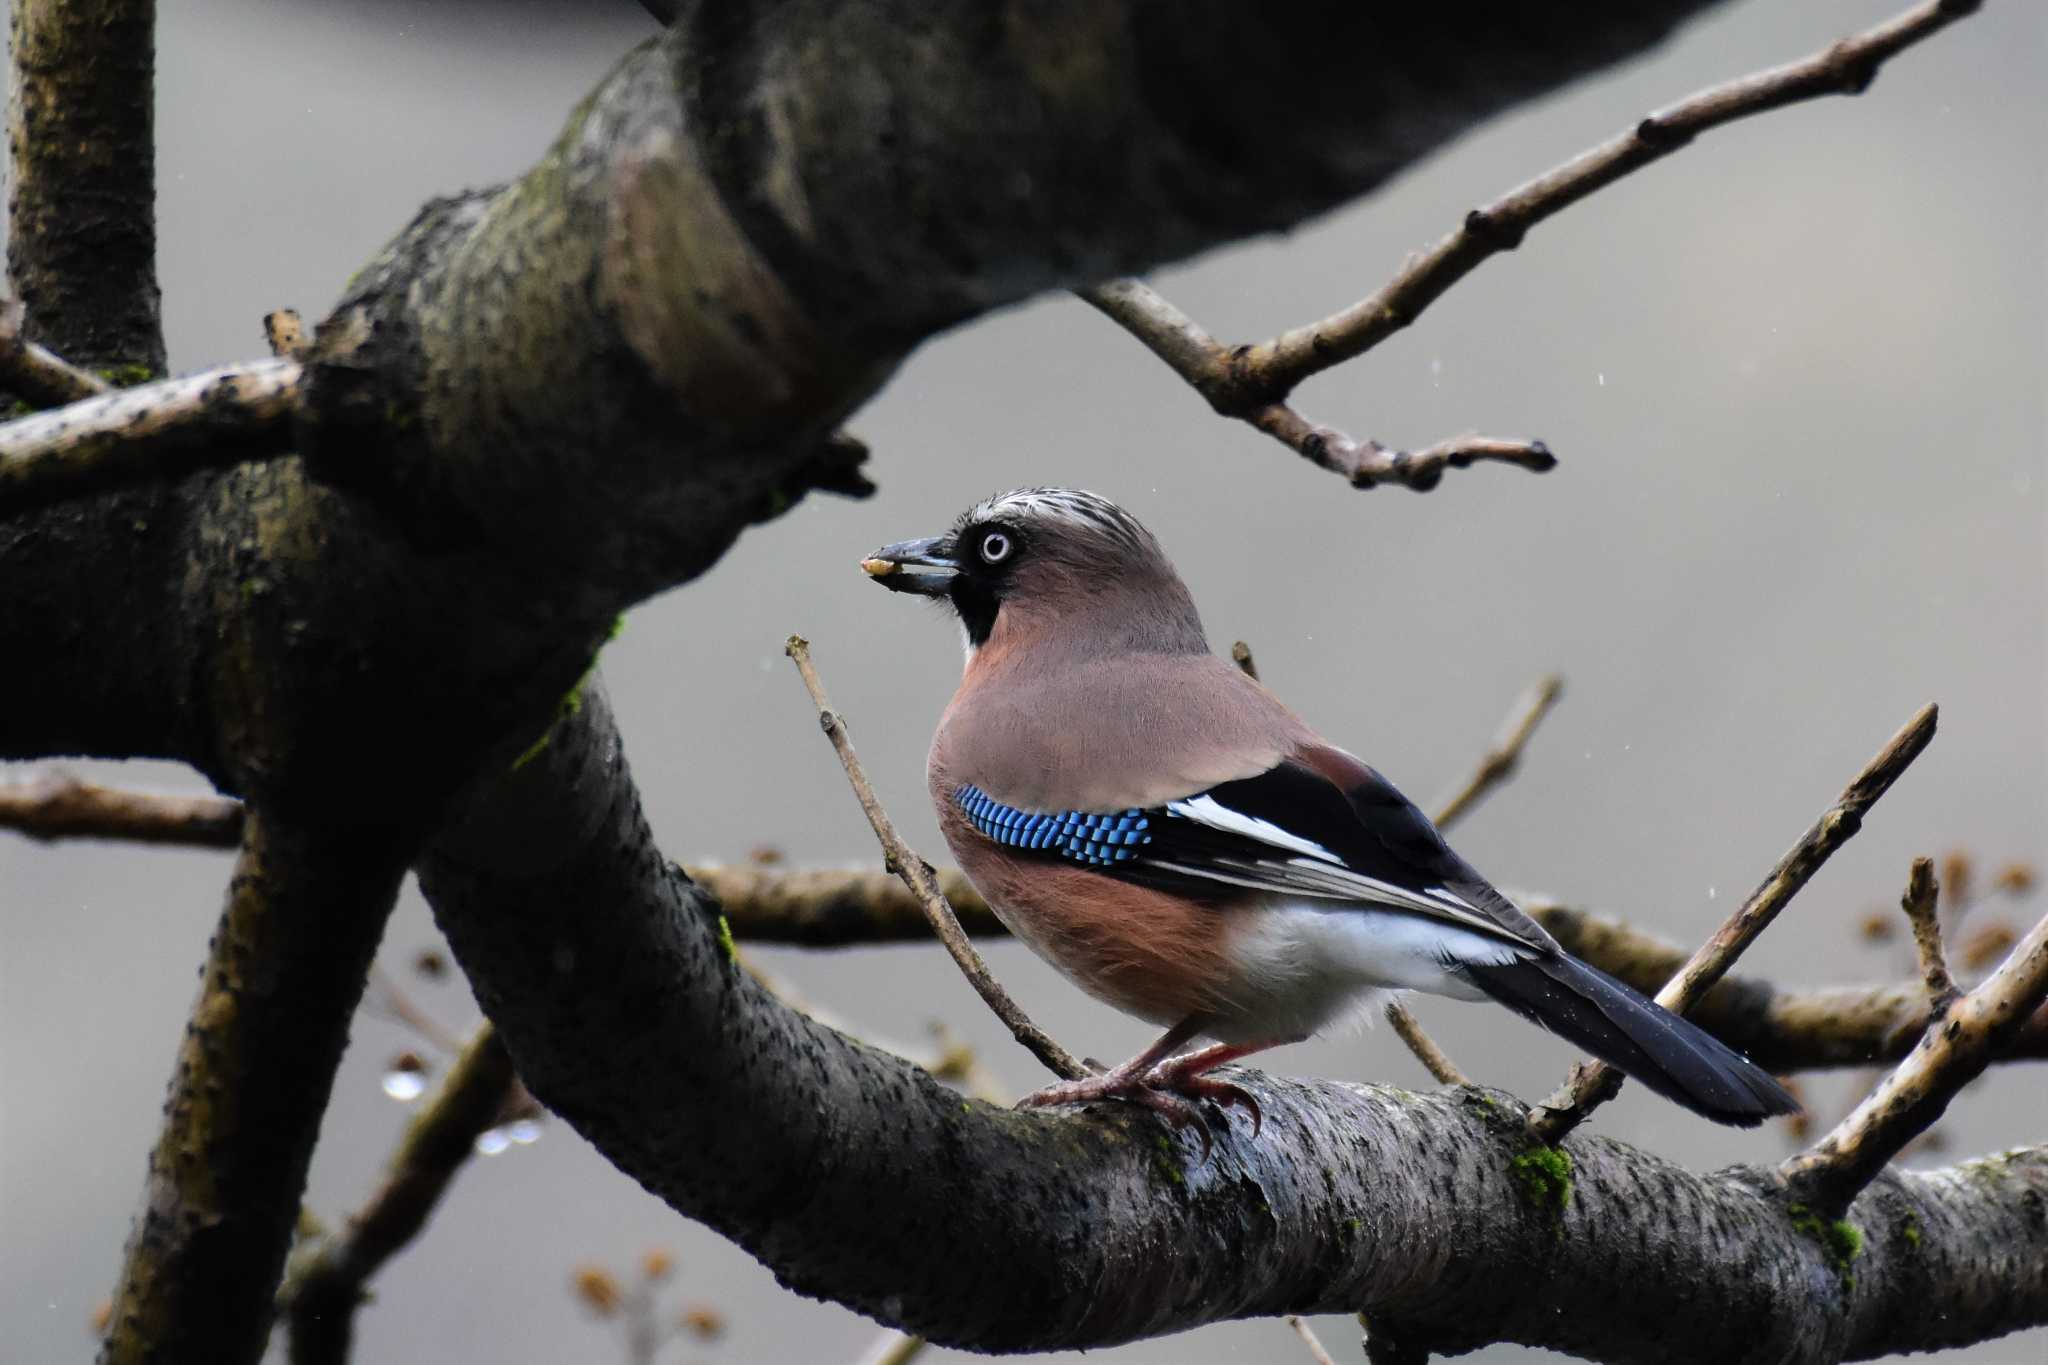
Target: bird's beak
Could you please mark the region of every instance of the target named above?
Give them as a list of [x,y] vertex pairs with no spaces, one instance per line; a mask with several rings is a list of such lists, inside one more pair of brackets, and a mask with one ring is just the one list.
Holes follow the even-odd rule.
[[949,553],[951,548],[948,537],[933,537],[883,546],[861,562],[862,569],[883,586],[895,591],[934,597],[945,596],[959,568]]

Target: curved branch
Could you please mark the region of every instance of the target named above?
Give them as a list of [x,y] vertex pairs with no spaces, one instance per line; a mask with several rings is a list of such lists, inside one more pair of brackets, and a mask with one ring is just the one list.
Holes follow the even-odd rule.
[[1421,492],[1436,487],[1444,470],[1494,460],[1541,473],[1555,467],[1556,458],[1543,442],[1464,435],[1411,452],[1360,439],[1307,420],[1288,403],[1289,395],[1306,379],[1361,355],[1414,322],[1427,307],[1486,259],[1517,247],[1530,229],[1600,189],[1678,150],[1703,132],[1736,120],[1823,95],[1862,93],[1887,59],[1979,8],[1982,0],[1927,0],[1893,19],[1794,63],[1718,85],[1642,119],[1633,128],[1468,213],[1458,230],[1408,260],[1376,293],[1338,313],[1255,345],[1225,345],[1161,295],[1135,279],[1115,279],[1078,291],[1081,297],[1135,336],[1223,415],[1244,421],[1360,489],[1391,481]]
[[1853,1272],[1787,1211],[1770,1173],[1740,1170],[1699,1177],[1610,1140],[1574,1136],[1563,1158],[1524,1162],[1523,1109],[1508,1096],[1466,1088],[1431,1096],[1238,1072],[1268,1116],[1261,1138],[1219,1131],[1211,1160],[1194,1160],[1198,1144],[1114,1103],[1075,1113],[1012,1112],[961,1099],[915,1068],[819,1026],[774,1002],[721,947],[715,906],[655,849],[602,698],[593,694],[534,763],[492,781],[418,869],[437,917],[531,1089],[632,1177],[765,1260],[784,1282],[950,1344],[996,1351],[1094,1346],[1248,1316],[1360,1308],[1414,1349],[1454,1351],[1497,1339],[1530,1342],[1597,1359],[1824,1361],[1960,1343],[2048,1320],[2048,1233],[2034,1212],[2048,1195],[2048,1151],[2027,1150],[1944,1174],[1885,1174],[1850,1211],[1862,1237]]

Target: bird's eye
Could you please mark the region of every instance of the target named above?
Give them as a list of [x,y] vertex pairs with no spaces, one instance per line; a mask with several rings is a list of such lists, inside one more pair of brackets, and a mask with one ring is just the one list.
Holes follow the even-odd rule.
[[990,565],[996,565],[1007,559],[1013,551],[1013,542],[1010,536],[1000,531],[991,531],[982,537],[979,548],[979,553],[984,562]]

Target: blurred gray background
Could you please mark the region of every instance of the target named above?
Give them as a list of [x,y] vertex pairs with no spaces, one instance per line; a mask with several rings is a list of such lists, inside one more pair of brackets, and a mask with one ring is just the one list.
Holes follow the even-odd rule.
[[[1216,644],[1248,637],[1272,686],[1425,803],[1466,771],[1529,680],[1558,669],[1569,688],[1515,781],[1465,823],[1459,845],[1499,882],[1581,900],[1688,943],[1706,934],[1916,706],[1942,703],[1938,740],[1743,966],[1802,984],[1900,976],[1902,948],[1860,943],[1856,922],[1895,899],[1912,855],[1967,848],[1985,870],[2044,851],[2044,352],[2043,9],[2003,2],[1895,61],[1865,98],[1805,105],[1724,130],[1542,227],[1370,357],[1309,384],[1300,406],[1355,433],[1413,446],[1466,429],[1547,438],[1563,464],[1542,478],[1499,467],[1451,473],[1435,493],[1354,492],[1246,429],[1217,420],[1149,355],[1077,302],[1051,298],[931,343],[857,420],[883,493],[859,505],[820,497],[746,537],[709,578],[635,609],[603,665],[657,830],[678,859],[735,859],[770,843],[799,865],[874,864],[876,850],[779,644],[804,632],[899,825],[929,855],[942,851],[922,790],[923,749],[960,664],[953,628],[864,583],[854,561],[879,542],[938,531],[963,505],[1004,486],[1071,481],[1121,500],[1157,531],[1191,584]],[[260,355],[262,313],[289,304],[312,318],[425,197],[514,175],[540,152],[572,105],[652,23],[632,4],[345,4],[183,0],[162,7],[159,132],[164,315],[175,369]],[[87,1359],[89,1316],[110,1287],[228,863],[221,854],[0,843],[0,1359]],[[670,1247],[679,1265],[666,1303],[712,1303],[729,1322],[722,1341],[675,1347],[673,1361],[854,1361],[878,1330],[847,1310],[790,1296],[751,1258],[660,1206],[555,1122],[538,1142],[471,1164],[424,1237],[382,1275],[359,1323],[364,1362],[621,1360],[617,1339],[568,1293],[571,1267]],[[1160,275],[1161,287],[1222,337],[1254,339],[1346,304],[1483,200],[1702,85],[1792,58],[1894,12],[1900,0],[1733,4],[1645,60],[1497,121],[1342,214]],[[1012,1092],[1040,1081],[936,949],[756,955],[807,999],[870,1036],[918,1044],[937,1018],[974,1040]],[[406,1116],[378,1078],[412,1034],[370,1012],[360,1020],[311,1176],[310,1207],[335,1218],[362,1200]],[[1424,1000],[1419,1014],[1474,1076],[1536,1099],[1561,1078],[1571,1051],[1501,1012]],[[1779,1158],[1787,1137],[1718,1130],[1632,1088],[1595,1126],[1700,1168]],[[1146,1037],[1007,944],[989,957],[1026,1006],[1078,1051],[1121,1057]],[[2048,1096],[2034,1067],[1976,1088],[1953,1109],[1942,1159],[2048,1138]],[[1283,1325],[1262,1321],[1091,1354],[1115,1362],[1306,1360]],[[1385,1028],[1279,1052],[1271,1065],[1304,1074],[1424,1082]],[[399,970],[436,936],[410,890],[382,959]],[[408,987],[450,1029],[475,1018],[461,985]],[[2048,1330],[1954,1356],[1975,1362],[2040,1362]],[[192,776],[164,765],[82,765],[133,783],[189,788]],[[1339,1360],[1360,1359],[1351,1322],[1320,1323]],[[1842,1112],[1841,1079],[1810,1084],[1822,1120]]]

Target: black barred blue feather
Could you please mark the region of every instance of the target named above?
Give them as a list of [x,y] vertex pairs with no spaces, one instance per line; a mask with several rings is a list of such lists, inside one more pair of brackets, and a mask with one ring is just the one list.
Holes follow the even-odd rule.
[[1106,867],[1134,859],[1141,845],[1153,843],[1152,815],[1138,809],[1104,813],[1074,811],[1041,813],[1026,812],[999,802],[971,784],[958,788],[953,797],[975,828],[984,835],[1008,847],[1036,851],[1051,851],[1089,865]]

